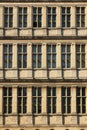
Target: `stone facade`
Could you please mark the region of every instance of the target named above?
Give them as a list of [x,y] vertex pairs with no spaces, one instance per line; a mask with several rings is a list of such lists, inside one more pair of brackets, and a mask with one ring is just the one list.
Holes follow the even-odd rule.
[[[12,1],[12,0],[6,1],[8,0],[0,1],[0,130],[16,130],[14,129],[21,130],[87,130],[87,0],[82,1],[78,0],[67,1],[63,0],[55,1],[31,1],[25,0],[27,1],[16,0]],[[48,7],[52,8],[56,7],[56,27],[48,27],[47,22],[48,13],[47,11]],[[19,27],[18,24],[18,8],[22,8],[21,10],[27,7],[27,18],[24,22],[28,22],[26,27]],[[33,14],[33,8],[35,7],[37,11],[40,6],[41,10],[41,27],[34,27],[33,22],[34,18]],[[34,107],[33,105],[33,97],[35,98],[39,97],[38,94],[33,96],[33,88],[41,88],[41,106],[38,105],[39,99]],[[54,110],[53,104],[53,100],[48,107],[48,103],[47,99],[51,97],[56,99],[55,108],[56,108],[55,112],[48,112],[50,105]],[[47,95],[47,88],[56,88],[56,93],[54,98],[51,92],[51,96]],[[33,55],[38,55],[39,51],[38,47],[40,44],[41,50],[40,54],[41,58],[41,66],[37,65],[39,61],[39,56],[35,56],[37,57],[36,62],[34,58],[33,60]],[[18,96],[18,88],[26,88],[27,93],[26,96],[22,94]],[[68,11],[62,14],[62,6],[66,11],[68,6],[70,9],[69,20],[66,19]],[[22,60],[20,64],[27,64],[26,67],[19,67],[20,58],[18,62],[18,54],[22,56]],[[63,27],[62,20],[63,15],[65,18],[65,24],[70,23],[70,27]],[[56,48],[56,52],[51,50],[51,52],[47,51],[47,47],[52,47],[53,44]],[[54,59],[49,61],[48,55],[53,56],[54,53],[56,56],[56,60]],[[63,112],[63,98],[66,100],[65,102],[65,112]],[[57,65],[55,66],[48,67],[48,62],[53,65],[52,62]],[[62,89],[66,87],[65,95],[62,94]],[[22,46],[22,52],[18,51],[18,46]],[[12,17],[12,27],[10,27],[11,23],[9,22],[10,20],[9,16]],[[35,45],[37,52],[33,52],[33,45]],[[76,22],[76,18],[79,14],[80,21]],[[80,11],[76,16],[76,8],[80,10]],[[80,26],[77,28],[76,23],[80,22]],[[23,45],[26,45],[26,51],[23,50]],[[63,54],[62,49],[64,46],[66,50]],[[19,97],[21,99],[21,103],[19,105],[18,102]],[[10,10],[9,10],[10,6],[13,10],[10,15]],[[27,60],[26,58],[26,62],[23,57],[23,56],[27,55]],[[36,63],[36,67],[32,67],[34,62]],[[70,88],[70,95],[68,95],[68,88]],[[20,12],[21,17],[26,14],[22,12],[22,15]],[[38,112],[39,108],[37,107],[41,107],[41,112]],[[80,12],[84,7],[85,12]],[[66,59],[62,59],[63,55],[65,55]],[[9,88],[11,88],[11,94],[9,94]],[[77,90],[79,88],[80,92],[79,96]],[[77,103],[78,97],[81,103]],[[37,109],[33,113],[33,107]],[[10,44],[12,48],[12,51],[10,51]],[[67,50],[69,44],[70,51]],[[6,94],[3,93],[6,88]],[[6,17],[7,23],[4,22]],[[22,100],[26,99],[26,103]],[[70,102],[68,106],[68,98]],[[25,106],[26,108],[26,112],[24,112]],[[38,12],[34,15],[38,15],[39,10]],[[68,107],[71,107],[69,112]],[[63,60],[65,65],[63,67]],[[84,87],[85,92],[82,91]],[[20,111],[19,106],[22,112],[17,112]],[[5,10],[6,9],[9,11],[5,12]],[[84,22],[83,27],[81,24]],[[68,54],[70,57],[68,60]],[[79,46],[80,50],[77,48]],[[10,60],[10,55],[12,57]],[[85,47],[85,52],[84,49],[84,45]],[[6,46],[7,52],[5,49]],[[76,56],[79,55],[79,58]]]

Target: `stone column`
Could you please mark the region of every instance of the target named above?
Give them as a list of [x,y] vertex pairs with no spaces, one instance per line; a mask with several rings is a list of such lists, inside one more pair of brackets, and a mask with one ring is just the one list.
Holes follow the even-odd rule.
[[32,86],[28,86],[27,91],[27,112],[28,114],[32,114]]
[[32,10],[32,6],[28,6],[27,11],[27,27],[29,31],[28,30],[29,36],[32,36],[32,32],[33,20]]
[[76,11],[75,6],[71,6],[71,27],[74,28],[76,27],[76,22],[75,15],[76,17],[75,11],[75,9]]
[[87,29],[87,5],[85,8],[85,26]]
[[47,53],[46,43],[43,43],[42,46],[42,68],[45,69],[47,68],[47,60],[46,51]]
[[3,16],[4,18],[3,12],[4,8],[3,10],[3,6],[0,6],[0,36],[2,36],[3,35],[2,30],[4,25],[4,21],[2,20],[4,20]]
[[75,43],[72,43],[71,46],[71,68],[75,69],[76,67],[76,47]]
[[12,60],[13,65],[13,69],[17,69],[18,64],[17,61],[17,43],[13,43],[13,62]]
[[32,13],[32,6],[28,6],[27,11],[27,26],[28,28],[32,28],[33,20],[32,16],[33,18]]
[[57,6],[56,9],[56,26],[58,30],[58,35],[61,36],[62,35],[61,24],[62,24],[61,21],[61,6]]
[[27,68],[32,69],[32,44],[30,43],[28,43],[27,48]]
[[[85,68],[87,68],[87,54],[86,52],[85,54]],[[85,53],[86,51],[87,49],[87,44],[85,44]]]
[[0,43],[0,67],[2,70],[3,66],[3,45],[4,44]]
[[75,6],[71,6],[71,22],[72,34],[74,37],[76,34],[76,18],[75,15],[76,17],[75,10],[76,12]]
[[57,86],[56,89],[56,93],[57,99],[56,103],[57,107],[56,105],[57,111],[56,110],[57,114],[61,114],[62,113],[62,109],[61,105],[62,107],[61,102],[61,86]]
[[18,8],[19,7],[15,6],[13,8],[13,26],[14,28],[18,28]]
[[0,85],[0,114],[3,114],[3,86]]
[[57,43],[56,50],[56,55],[57,53],[56,58],[56,67],[59,69],[61,69],[61,43]]
[[73,85],[71,88],[71,112],[72,114],[76,114],[76,86]]
[[43,86],[42,89],[42,114],[46,114],[47,112],[47,86]]
[[87,112],[87,85],[86,87],[86,114]]
[[61,6],[57,6],[56,9],[56,26],[57,28],[61,28]]
[[12,101],[12,112],[13,114],[17,114],[17,85],[13,85],[12,88],[12,98],[13,96]]
[[43,6],[42,11],[42,27],[45,28],[47,27],[47,10],[46,6]]
[[15,29],[14,35],[17,36],[18,34],[18,8],[19,7],[15,6],[13,8],[13,29]]

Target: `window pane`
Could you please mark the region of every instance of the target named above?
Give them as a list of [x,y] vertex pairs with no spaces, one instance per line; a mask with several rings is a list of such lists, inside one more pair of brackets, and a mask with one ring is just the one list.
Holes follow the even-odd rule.
[[82,88],[82,96],[85,96],[85,88]]
[[47,52],[51,52],[51,45],[48,45],[47,48]]
[[18,52],[22,52],[22,45],[18,45]]
[[27,92],[26,88],[23,88],[23,96],[27,96]]
[[66,88],[63,87],[62,90],[62,96],[65,96]]
[[48,87],[47,90],[47,96],[51,96],[51,88]]
[[52,91],[52,95],[55,96],[56,96],[56,88],[53,88]]
[[38,88],[38,96],[41,96],[41,88]]
[[33,87],[32,90],[32,96],[36,96],[36,88]]
[[76,88],[76,95],[79,96],[80,96],[80,88]]
[[7,88],[3,88],[3,96],[7,96]]
[[12,96],[12,88],[8,88],[8,96]]
[[67,87],[67,96],[70,96],[71,94],[70,88]]
[[18,88],[18,96],[22,96],[22,88]]
[[35,52],[36,52],[36,45],[33,45],[32,47],[32,51]]

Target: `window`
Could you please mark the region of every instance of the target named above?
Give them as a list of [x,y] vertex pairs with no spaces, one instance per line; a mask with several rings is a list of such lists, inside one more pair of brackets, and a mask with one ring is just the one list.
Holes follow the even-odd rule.
[[71,46],[69,45],[62,45],[61,48],[61,54],[62,52],[61,60],[62,68],[70,68],[71,64],[70,66],[71,60],[71,51],[70,53],[71,49]]
[[40,7],[33,7],[33,27],[41,27],[42,25],[42,8]]
[[7,113],[12,113],[12,88],[10,87],[6,88],[8,87],[4,87],[3,90],[3,111],[4,115],[5,113],[9,114]]
[[85,68],[85,45],[76,45],[76,67],[79,68]]
[[32,67],[35,68],[41,68],[41,64],[42,56],[42,46],[40,45],[33,45],[32,48]]
[[3,67],[6,68],[12,68],[12,45],[4,45],[3,48]]
[[85,27],[85,7],[76,7],[76,27]]
[[69,87],[62,87],[62,113],[71,113],[71,88]]
[[54,87],[48,87],[47,90],[47,113],[56,113],[56,88]]
[[77,113],[86,113],[86,92],[85,94],[86,90],[85,87],[77,87],[76,90],[76,99],[77,109]]
[[56,7],[48,7],[47,10],[47,17],[48,27],[56,27]]
[[18,68],[26,68],[27,66],[27,45],[18,45]]
[[19,87],[18,90],[18,113],[26,113],[27,109],[27,88],[25,87]]
[[70,27],[70,23],[71,13],[71,8],[69,7],[62,7],[62,27]]
[[42,99],[41,94],[42,96],[41,91],[41,87],[33,87],[32,90],[32,104],[33,102],[32,108],[32,112],[35,113],[41,113],[41,101],[42,103],[41,97]]
[[12,27],[13,27],[13,8],[11,7],[5,7],[4,10],[4,27],[9,27],[7,28]]
[[47,45],[47,68],[56,68],[56,45]]
[[18,27],[22,27],[20,28],[24,27],[27,27],[27,7],[19,7],[18,10]]

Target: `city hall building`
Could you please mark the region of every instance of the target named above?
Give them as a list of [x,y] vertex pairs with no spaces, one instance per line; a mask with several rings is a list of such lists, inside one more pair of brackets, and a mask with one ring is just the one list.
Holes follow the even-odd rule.
[[87,0],[0,0],[0,130],[87,130]]

